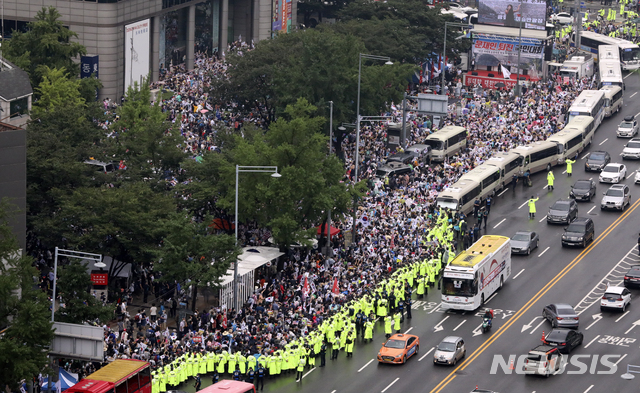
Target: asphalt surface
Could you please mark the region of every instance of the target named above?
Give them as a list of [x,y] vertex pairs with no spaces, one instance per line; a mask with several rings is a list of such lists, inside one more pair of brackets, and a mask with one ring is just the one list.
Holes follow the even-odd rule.
[[[383,323],[377,322],[373,343],[363,344],[359,338],[352,359],[341,353],[338,360],[328,360],[325,368],[306,369],[302,382],[295,383],[295,373],[266,381],[264,391],[284,393],[297,392],[348,393],[373,392],[387,393],[404,392],[470,392],[476,386],[501,392],[627,392],[637,390],[640,374],[632,381],[621,378],[628,364],[640,365],[640,298],[640,290],[632,290],[633,298],[626,313],[601,312],[599,308],[600,298],[607,283],[620,283],[629,265],[640,263],[636,243],[640,227],[640,185],[633,185],[633,176],[640,167],[640,162],[622,161],[620,154],[626,139],[616,139],[615,130],[624,117],[640,113],[640,78],[636,73],[625,77],[626,87],[624,109],[603,122],[596,133],[592,144],[575,164],[572,178],[563,173],[565,166],[554,167],[555,190],[546,191],[546,172],[532,175],[533,185],[530,189],[518,186],[515,193],[510,189],[497,197],[489,217],[486,233],[511,236],[518,230],[531,230],[540,233],[540,246],[528,256],[512,256],[512,275],[500,291],[485,304],[495,311],[493,331],[483,334],[479,330],[483,308],[473,312],[445,312],[439,309],[440,292],[433,288],[423,300],[414,301],[412,319],[405,319],[401,330],[420,336],[420,352],[401,366],[379,365],[374,358],[384,340]],[[596,240],[585,249],[562,248],[560,242],[563,226],[548,225],[544,218],[548,208],[555,200],[568,198],[571,185],[579,179],[598,178],[598,173],[584,171],[584,157],[587,151],[606,150],[612,155],[612,161],[626,163],[629,173],[624,183],[631,187],[631,205],[624,213],[601,211],[599,207],[600,197],[609,185],[598,184],[596,197],[593,202],[579,203],[579,217],[591,217],[595,221]],[[569,363],[563,372],[548,378],[522,375],[518,371],[519,357],[541,343],[542,333],[551,330],[550,324],[541,318],[542,307],[555,301],[572,304],[580,315],[580,331],[584,333],[584,343],[569,354]],[[467,357],[455,367],[433,366],[433,347],[448,335],[460,336],[466,341]],[[533,194],[539,194],[536,218],[529,221],[526,201]],[[503,359],[503,366],[497,366],[496,358]],[[510,370],[510,359],[514,360],[514,370]],[[584,364],[581,370],[578,361]]]

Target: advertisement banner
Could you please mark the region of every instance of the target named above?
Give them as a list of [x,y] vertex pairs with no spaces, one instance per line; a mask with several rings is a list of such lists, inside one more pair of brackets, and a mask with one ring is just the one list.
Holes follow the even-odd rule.
[[546,26],[546,0],[522,0],[518,1],[504,0],[479,0],[478,24],[483,24],[519,28],[522,22],[522,28],[541,30],[545,30]]
[[465,85],[470,86],[481,85],[485,89],[494,89],[499,88],[495,85],[498,83],[503,83],[505,88],[512,89],[516,84],[516,80],[512,79],[492,78],[479,76],[465,75]]
[[93,285],[97,286],[108,285],[108,273],[91,273],[91,280],[93,283]]
[[291,0],[272,0],[272,38],[277,31],[284,32],[290,32],[292,23],[292,5]]
[[87,78],[93,75],[95,78],[99,78],[99,55],[89,55],[87,56],[81,56],[81,78]]
[[[519,37],[500,36],[485,34],[474,34],[474,41],[472,49],[476,67],[483,69],[488,66],[495,67],[503,66],[511,70],[512,73],[517,72],[519,45]],[[544,45],[541,40],[523,37],[521,40],[520,61],[520,69],[527,70],[527,74],[533,79],[537,79],[542,75],[544,52]],[[498,69],[497,73],[501,73]]]
[[150,19],[146,19],[141,21],[131,24],[125,26],[125,43],[124,47],[125,53],[125,70],[124,81],[125,93],[130,85],[132,85],[136,82],[140,85],[141,81],[148,76],[150,69],[150,36],[151,32]]

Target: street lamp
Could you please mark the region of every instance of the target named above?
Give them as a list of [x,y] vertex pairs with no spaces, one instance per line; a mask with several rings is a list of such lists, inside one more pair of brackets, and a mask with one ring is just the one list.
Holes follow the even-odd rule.
[[[278,166],[244,166],[236,165],[235,180],[235,238],[236,246],[238,243],[238,214],[239,172],[268,173],[272,173],[270,177],[279,178],[282,176],[278,172]],[[237,313],[238,307],[238,297],[237,293],[238,289],[238,284],[237,280],[238,276],[238,269],[239,259],[236,259],[234,264],[233,287],[233,306]]]
[[[357,117],[356,122],[356,134],[355,157],[355,165],[354,184],[358,183],[359,151],[360,123],[361,120],[360,115],[360,100],[361,80],[362,58],[372,60],[385,61],[384,65],[394,65],[390,58],[386,56],[379,56],[360,53],[359,58],[358,84],[357,91],[357,106],[356,113]],[[356,218],[357,202],[354,198],[354,205],[352,229],[352,242],[355,242],[356,236]]]

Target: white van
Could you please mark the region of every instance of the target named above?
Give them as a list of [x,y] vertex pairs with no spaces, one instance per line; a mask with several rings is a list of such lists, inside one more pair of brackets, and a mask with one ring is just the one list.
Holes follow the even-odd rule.
[[528,354],[526,362],[524,366],[524,373],[527,375],[541,375],[548,377],[558,371],[562,368],[563,356],[557,348],[549,345],[540,345],[530,350]]
[[558,150],[557,143],[548,141],[539,141],[526,145],[516,147],[510,151],[520,154],[523,158],[522,169],[524,171],[528,170],[532,174],[544,170],[548,171],[558,163]]
[[523,157],[519,154],[511,151],[507,152],[500,152],[495,154],[485,161],[485,164],[496,166],[500,169],[501,175],[501,188],[504,188],[509,182],[510,184],[513,174],[520,175],[522,170]]
[[432,152],[431,161],[442,162],[452,155],[466,147],[467,137],[467,131],[464,127],[454,126],[446,126],[427,137],[423,144],[431,146]]

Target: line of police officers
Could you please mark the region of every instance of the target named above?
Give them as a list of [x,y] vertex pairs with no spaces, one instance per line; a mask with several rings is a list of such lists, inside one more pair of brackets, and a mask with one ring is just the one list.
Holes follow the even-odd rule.
[[351,301],[306,336],[293,341],[269,355],[263,353],[258,356],[236,352],[232,354],[225,350],[207,351],[200,349],[182,355],[169,364],[152,371],[152,393],[162,393],[184,382],[191,377],[196,377],[196,387],[199,387],[200,375],[212,374],[212,382],[216,383],[226,372],[235,380],[242,380],[257,384],[258,388],[263,389],[265,376],[273,377],[296,371],[296,382],[301,381],[306,365],[311,369],[315,367],[316,357],[320,357],[320,368],[326,365],[326,352],[331,347],[331,359],[337,359],[340,350],[344,350],[348,358],[352,357],[356,338],[361,335],[365,343],[373,340],[373,332],[376,320],[383,320],[386,337],[392,335],[392,328],[398,332],[406,309],[407,318],[411,319],[411,295],[415,286],[418,297],[422,298],[435,283],[444,266],[454,260],[453,237],[454,233],[452,222],[446,211],[441,210],[424,235],[417,234],[417,241],[424,246],[420,254],[412,257],[416,260],[400,267],[396,266],[403,261],[402,255],[395,259],[393,273],[360,299]]

